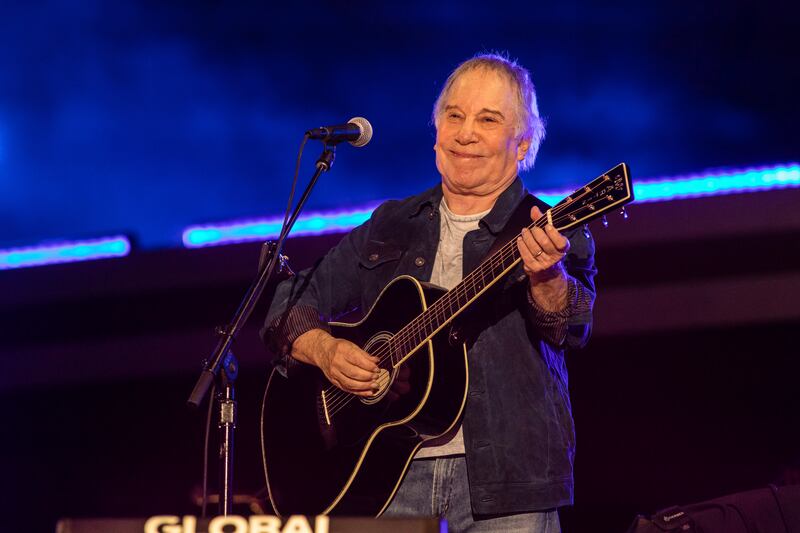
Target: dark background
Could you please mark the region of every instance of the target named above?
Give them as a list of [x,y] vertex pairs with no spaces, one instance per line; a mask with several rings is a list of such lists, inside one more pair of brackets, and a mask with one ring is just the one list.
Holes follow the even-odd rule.
[[[181,230],[190,224],[282,214],[301,133],[315,126],[340,123],[359,114],[373,122],[376,137],[367,148],[341,150],[334,171],[321,182],[309,205],[310,210],[332,209],[412,194],[437,182],[430,115],[433,101],[451,68],[480,50],[506,51],[531,70],[549,132],[535,170],[525,177],[533,190],[582,184],[624,159],[640,177],[669,176],[708,169],[787,162],[797,158],[798,84],[796,24],[798,9],[788,2],[598,2],[571,0],[550,3],[313,1],[309,2],[199,2],[45,0],[38,2],[5,2],[0,9],[0,249],[51,240],[129,233],[145,249],[180,245]],[[306,160],[317,157],[313,145]]]
[[[796,11],[773,3],[521,3],[298,3],[295,7],[219,2],[44,2],[0,6],[0,247],[127,232],[137,245],[128,258],[0,272],[0,403],[5,407],[0,498],[5,530],[51,531],[57,518],[197,513],[191,498],[200,482],[204,415],[184,409],[200,365],[215,343],[212,328],[229,318],[256,268],[256,244],[181,251],[180,232],[187,224],[277,214],[284,205],[297,144],[304,129],[363,114],[375,125],[375,139],[363,150],[341,147],[335,167],[314,192],[311,209],[337,208],[413,193],[436,182],[430,107],[450,68],[479,50],[507,50],[532,70],[549,131],[535,169],[524,177],[530,189],[578,185],[623,159],[639,178],[798,160]],[[561,512],[565,532],[623,532],[636,514],[796,478],[800,450],[797,339],[800,321],[800,191],[789,190],[631,206],[629,222],[614,220],[608,231],[595,227],[600,275],[594,339],[586,351],[567,354],[578,439],[575,506]],[[241,362],[237,491],[253,495],[263,488],[257,422],[268,366],[256,334],[264,303],[236,345]],[[296,269],[309,264],[340,236],[292,239],[287,248]]]

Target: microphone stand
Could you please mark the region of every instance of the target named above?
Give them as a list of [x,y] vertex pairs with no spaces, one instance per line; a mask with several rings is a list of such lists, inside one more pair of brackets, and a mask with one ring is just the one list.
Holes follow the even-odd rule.
[[281,254],[283,242],[290,232],[320,175],[331,169],[335,156],[335,143],[324,142],[323,151],[316,163],[315,172],[280,235],[277,243],[270,241],[263,243],[258,275],[247,291],[232,319],[228,325],[215,328],[215,332],[220,338],[210,358],[203,361],[203,369],[187,402],[188,407],[197,408],[202,403],[215,379],[220,379],[219,392],[215,395],[218,404],[220,437],[219,471],[220,475],[219,514],[225,516],[231,514],[233,499],[233,473],[234,431],[236,424],[235,382],[238,372],[239,364],[231,349],[236,337],[250,316],[257,302],[272,276],[276,264],[280,265],[279,271],[287,270],[292,274],[286,263],[286,257]]

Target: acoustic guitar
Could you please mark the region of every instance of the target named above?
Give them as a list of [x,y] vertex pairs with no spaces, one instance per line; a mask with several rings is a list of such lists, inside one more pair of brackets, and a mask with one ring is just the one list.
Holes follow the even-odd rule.
[[[349,340],[380,360],[379,390],[372,397],[360,397],[345,392],[331,384],[316,366],[299,363],[291,368],[287,377],[276,369],[269,378],[262,408],[262,453],[270,501],[278,515],[304,514],[381,515],[393,497],[417,449],[429,440],[439,437],[454,429],[465,406],[468,382],[467,347],[454,333],[453,322],[521,262],[515,238],[500,245],[450,291],[402,275],[389,282],[364,318],[356,323],[330,323],[332,336]],[[633,200],[633,192],[627,164],[621,163],[559,202],[528,228],[552,223],[560,232],[592,220]]]

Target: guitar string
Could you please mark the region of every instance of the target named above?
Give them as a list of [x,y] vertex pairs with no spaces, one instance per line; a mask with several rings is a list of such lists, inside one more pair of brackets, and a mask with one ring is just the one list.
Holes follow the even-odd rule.
[[[428,314],[428,324],[432,323],[432,318],[441,311],[444,305],[452,306],[453,302],[459,305],[461,296],[467,296],[467,302],[472,296],[468,295],[470,283],[473,290],[477,287],[479,282],[483,283],[478,291],[488,282],[485,280],[487,267],[490,275],[494,275],[496,266],[501,266],[501,271],[506,268],[505,262],[510,259],[512,263],[517,259],[512,252],[509,257],[509,248],[513,253],[516,249],[515,238],[499,250],[464,278],[460,284],[451,291],[430,306]],[[559,206],[552,208],[551,214],[559,214],[562,210],[590,192],[592,188],[588,191],[584,189],[582,193],[571,201]],[[403,338],[402,329],[392,340]],[[544,216],[531,225],[536,226],[544,217]],[[602,180],[603,184],[609,180]],[[588,207],[585,205],[580,208]]]
[[[379,358],[378,366],[390,358],[394,367],[393,352],[405,347],[407,351],[421,343],[429,334],[448,320],[448,310],[450,315],[454,314],[451,307],[454,302],[458,308],[463,307],[459,302],[462,296],[466,298],[465,305],[488,284],[485,278],[486,274],[490,275],[489,283],[495,276],[495,268],[500,267],[499,273],[519,259],[516,244],[519,234],[511,240],[464,278],[456,287],[437,300],[424,312],[407,324],[393,337],[379,348],[373,355]],[[326,391],[327,405],[329,417],[339,411],[356,396],[331,385]],[[581,194],[575,197],[570,201],[552,208],[551,215],[559,215],[566,207],[572,207],[574,203],[593,191],[593,186],[587,185]],[[547,218],[545,214],[527,228],[541,227],[547,224]],[[607,197],[604,197],[579,207],[579,209],[589,209],[596,203]],[[553,222],[560,223],[570,217],[553,217]],[[602,180],[596,187],[610,180]],[[470,284],[474,294],[469,295]],[[409,340],[413,340],[409,347],[406,346]],[[445,301],[450,309],[444,309]],[[416,336],[421,333],[418,342]],[[510,259],[509,265],[504,264]]]
[[[418,319],[408,330],[401,335],[397,335],[375,352],[376,356],[380,357],[379,364],[385,362],[388,355],[394,366],[394,358],[393,353],[411,352],[411,348],[421,344],[422,340],[433,331],[448,321],[448,314],[444,308],[449,307],[450,315],[454,314],[452,310],[452,303],[458,307],[462,306],[458,295],[454,301],[445,306],[441,305],[429,308],[429,316],[425,317],[421,324]],[[331,391],[331,398],[328,406],[329,416],[337,413],[353,399],[354,395],[336,388]],[[507,260],[512,264],[518,260],[514,249],[509,247],[501,250],[498,256],[498,260],[493,262],[493,269],[499,264],[501,273]],[[481,279],[482,284],[478,281],[479,275],[466,280],[465,286],[469,285],[472,287],[473,297],[487,284],[486,279]],[[469,292],[461,294],[467,297],[467,302],[470,298]],[[483,275],[487,274],[484,269]]]
[[[451,306],[441,304],[437,306],[431,305],[418,328],[411,327],[408,331],[400,332],[373,354],[380,359],[379,364],[385,362],[388,356],[392,358],[394,364],[393,352],[402,351],[409,352],[410,348],[419,344],[427,335],[429,331],[433,331],[446,320],[447,313],[445,308]],[[463,279],[466,283],[454,294],[453,303],[460,306],[460,297],[466,297],[468,301],[486,285],[486,280],[478,289],[478,275]],[[335,387],[331,387],[331,400],[329,404],[329,415],[338,412],[343,405],[348,402],[355,396]],[[508,253],[514,251],[510,248],[498,250],[499,259],[493,262],[493,268],[484,270],[492,270],[506,261],[515,258]],[[473,296],[469,294],[467,284],[472,286]],[[436,302],[443,302],[444,296]],[[484,276],[492,272],[482,272]],[[418,318],[416,322],[421,322]]]
[[[460,296],[466,296],[468,302],[474,295],[469,294],[470,284],[472,289],[478,288],[479,293],[487,283],[486,274],[496,277],[495,269],[499,266],[501,271],[508,267],[505,263],[509,260],[513,263],[516,259],[516,239],[507,243],[496,253],[463,279],[463,284],[454,288],[455,290],[450,292],[435,302],[429,309],[427,323],[431,324],[433,318],[442,311],[441,307],[446,305],[452,307],[453,303],[460,306]],[[584,191],[570,202],[555,207],[551,210],[558,215],[561,210],[591,192],[592,188],[588,186]],[[401,331],[392,340],[408,337]],[[580,206],[580,208],[588,208],[596,202]],[[531,225],[536,226],[542,218]],[[561,222],[564,218],[558,218],[556,222]],[[601,183],[605,183],[610,180],[602,180]]]
[[[416,341],[416,334],[423,332],[420,342],[426,336],[425,332],[434,324],[441,321],[443,312],[444,300],[453,295],[452,299],[458,305],[460,297],[466,297],[469,302],[469,294],[466,286],[469,282],[473,282],[473,291],[478,276],[474,275],[483,270],[489,270],[489,272],[480,272],[484,275],[491,272],[498,265],[502,265],[509,251],[513,252],[513,248],[507,245],[516,243],[516,237],[504,246],[495,254],[466,277],[452,291],[447,293],[435,302],[423,313],[413,320],[386,343],[381,346],[373,355],[379,358],[379,366],[399,348],[403,351],[411,350],[407,346],[412,338],[411,347],[420,343]],[[335,414],[343,404],[349,402],[355,395],[341,390],[333,385],[326,390],[326,399],[330,398],[328,405],[329,415]],[[413,327],[414,322],[419,322],[422,317],[422,327]],[[492,268],[485,269],[486,265]],[[405,346],[407,350],[402,350]]]
[[[438,314],[445,305],[459,304],[461,296],[466,296],[468,301],[472,296],[467,293],[471,282],[473,290],[479,281],[487,283],[485,279],[486,274],[494,274],[494,270],[498,266],[505,268],[505,261],[509,259],[516,260],[513,254],[515,250],[516,239],[505,244],[500,250],[485,261],[469,274],[451,291],[446,294],[431,305],[426,313],[427,323],[432,323],[433,315]],[[404,332],[405,328],[391,339],[396,342],[401,339],[405,340],[411,336],[413,332]],[[544,225],[545,215],[531,225],[535,226],[541,221]],[[558,206],[552,210],[558,214],[564,206]],[[558,223],[564,219],[557,219]]]
[[[441,297],[424,312],[408,324],[386,343],[381,346],[373,355],[379,358],[379,365],[386,361],[387,356],[391,358],[394,365],[392,345],[403,348],[411,338],[415,341],[410,344],[412,348],[420,344],[425,337],[429,335],[427,328],[435,323],[439,323],[429,331],[433,331],[447,321],[447,314],[443,308],[443,304],[437,305],[447,299],[452,300],[458,305],[460,296],[466,296],[468,303],[483,287],[477,290],[473,296],[469,297],[467,286],[470,282],[475,290],[478,276],[486,284],[484,277],[487,273],[491,275],[495,267],[500,266],[500,273],[507,268],[503,263],[510,259],[512,264],[520,258],[516,256],[517,251],[516,242],[519,235],[507,243],[460,282],[458,286]],[[325,390],[330,400],[327,406],[329,417],[339,411],[356,396],[337,387],[332,386]],[[560,206],[555,206],[551,211],[551,215],[555,212],[559,212],[592,191],[592,187],[587,185],[581,194]],[[538,223],[547,224],[547,216],[543,215],[527,228],[540,227]],[[579,207],[579,209],[589,208],[607,196]],[[568,217],[553,218],[554,222],[560,223]],[[416,343],[416,335],[421,332],[422,335]],[[451,292],[455,293],[455,298],[450,298]],[[485,272],[486,266],[490,266],[489,272]],[[422,324],[416,324],[421,319]],[[608,179],[600,182],[607,183]],[[409,347],[404,351],[410,351]],[[604,212],[600,210],[597,214]]]
[[[398,332],[391,340],[395,345],[404,343],[410,339],[413,335],[419,331],[408,327],[421,318],[426,319],[422,325],[431,325],[434,321],[435,316],[440,311],[446,300],[454,300],[458,303],[459,298],[468,294],[465,285],[470,281],[477,277],[471,274],[477,274],[479,270],[487,270],[483,267],[491,266],[490,271],[495,267],[494,263],[502,263],[503,259],[496,261],[500,255],[508,250],[502,249],[500,250],[477,268],[469,275],[462,280],[454,289],[432,304],[426,311]],[[378,351],[373,353],[374,356],[387,355],[383,349],[388,346],[388,343],[381,346]],[[380,363],[386,360],[381,358]],[[332,386],[329,391],[336,388]]]
[[[423,338],[431,331],[446,321],[446,314],[441,316],[442,309],[433,309],[435,312],[435,317],[427,320],[422,329],[422,336],[418,339],[416,336],[420,330],[414,331],[405,335],[399,335],[392,339],[393,343],[383,345],[379,351],[375,352],[375,356],[383,356],[381,363],[386,360],[385,354],[388,348],[390,357],[392,352],[397,352],[399,347],[402,351],[411,352],[408,341],[412,339],[412,347],[420,343]],[[330,401],[328,407],[329,415],[337,413],[342,407],[352,399],[353,395],[340,389],[331,387],[330,396]],[[475,294],[480,291],[476,286],[477,278],[470,279]],[[508,253],[505,253],[504,260],[513,259],[513,257],[508,257]],[[431,327],[431,323],[436,324],[436,327]],[[392,364],[395,360],[392,356]]]
[[[385,361],[387,356],[392,357],[393,347],[404,347],[409,339],[415,340],[411,344],[412,348],[418,345],[428,335],[427,328],[435,323],[439,325],[429,330],[433,331],[447,321],[447,313],[442,309],[443,305],[435,305],[446,300],[450,295],[449,291],[433,304],[424,312],[413,320],[373,354],[379,358],[379,365]],[[490,266],[488,274],[493,274],[494,267],[501,266],[500,272],[509,267],[505,266],[505,260],[511,260],[511,264],[518,260],[516,242],[520,235],[511,240],[466,277],[454,289],[456,304],[459,305],[459,299],[462,295],[467,297],[467,303],[471,298],[468,293],[467,286],[471,282],[474,290],[479,276],[484,283],[475,293],[472,298],[485,286],[486,282],[484,278],[486,266]],[[326,391],[331,399],[327,406],[329,417],[339,411],[356,396],[331,385]],[[540,222],[547,224],[546,216],[542,216],[529,227],[535,226],[539,227]],[[571,202],[567,202],[562,207],[570,206],[573,202],[592,191],[587,190]],[[591,207],[601,199],[579,207],[582,209]],[[559,224],[566,217],[553,218]],[[416,342],[416,335],[421,332],[422,336]],[[421,319],[422,324],[416,324]],[[409,347],[404,351],[410,351]]]

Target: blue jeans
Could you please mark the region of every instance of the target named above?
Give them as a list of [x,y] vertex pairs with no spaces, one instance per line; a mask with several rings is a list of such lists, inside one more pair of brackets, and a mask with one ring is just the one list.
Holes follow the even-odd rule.
[[461,455],[435,458],[414,460],[388,508],[382,516],[390,517],[411,516],[435,516],[447,519],[450,532],[544,533],[561,533],[557,510],[514,514],[492,515],[474,515],[471,507],[465,457]]

